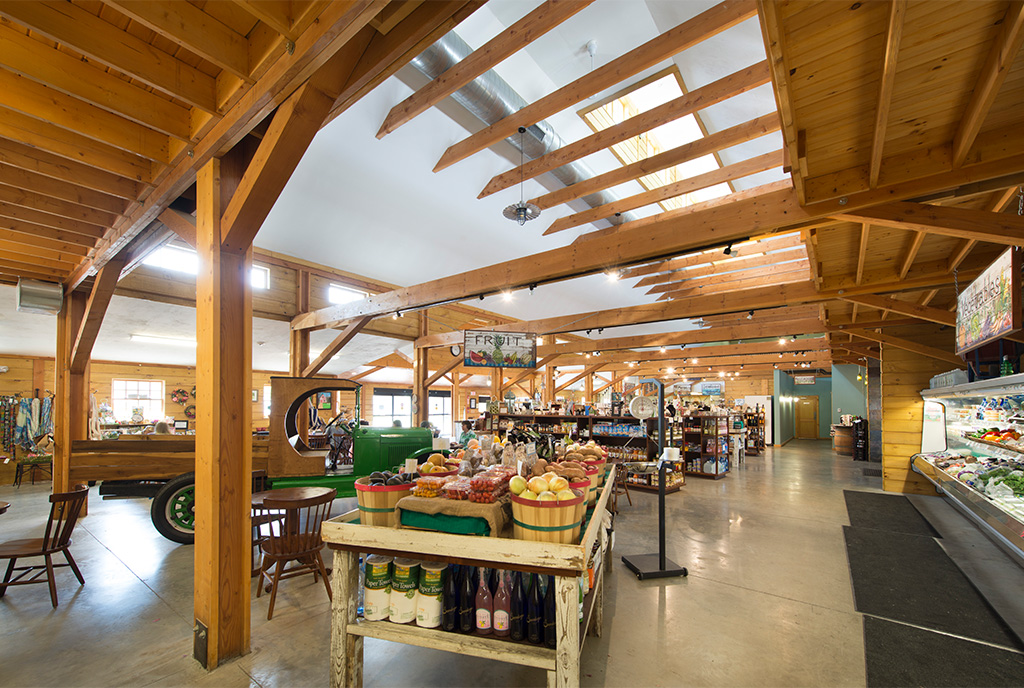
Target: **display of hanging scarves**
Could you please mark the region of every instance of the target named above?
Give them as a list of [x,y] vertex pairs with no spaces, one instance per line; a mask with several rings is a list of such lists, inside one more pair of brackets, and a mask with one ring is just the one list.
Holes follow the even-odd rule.
[[16,417],[16,425],[14,433],[14,442],[29,451],[34,450],[34,444],[33,439],[29,433],[29,427],[31,412],[31,400],[23,398],[18,401]]
[[41,402],[37,397],[30,400],[30,408],[27,421],[28,436],[34,441],[41,434],[39,421],[40,415],[40,410]]
[[53,400],[53,396],[47,396],[42,400],[39,419],[39,434],[52,434],[54,430],[52,414]]
[[16,397],[0,397],[0,451],[13,453],[15,446],[15,432],[18,403]]

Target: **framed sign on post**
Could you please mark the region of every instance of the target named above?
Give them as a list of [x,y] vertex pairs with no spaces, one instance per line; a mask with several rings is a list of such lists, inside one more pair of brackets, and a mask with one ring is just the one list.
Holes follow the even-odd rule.
[[994,340],[1004,337],[1021,329],[1021,287],[1020,283],[1021,261],[1020,252],[1011,247],[1003,253],[976,279],[959,294],[956,315],[957,338],[956,343],[956,354],[964,354]]
[[724,381],[705,381],[700,383],[699,384],[699,392],[696,394],[711,396],[721,396],[724,392]]
[[536,335],[528,333],[513,333],[486,331],[465,331],[464,336],[464,365],[470,367],[536,368]]
[[816,375],[794,375],[793,377],[795,385],[814,385],[816,382]]

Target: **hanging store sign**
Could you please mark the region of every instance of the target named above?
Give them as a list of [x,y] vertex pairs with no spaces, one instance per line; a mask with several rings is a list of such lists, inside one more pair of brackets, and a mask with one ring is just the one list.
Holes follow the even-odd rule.
[[956,353],[963,354],[1021,329],[1021,287],[1020,283],[1021,263],[1020,252],[1012,248],[1007,250],[958,296],[956,319],[957,331]]
[[691,388],[691,394],[696,395],[720,396],[724,394],[724,382],[720,381],[707,381],[698,383]]
[[484,331],[464,331],[464,366],[472,367],[536,368],[536,335],[529,333],[515,333]]
[[816,382],[816,375],[794,375],[793,377],[795,385],[814,385]]

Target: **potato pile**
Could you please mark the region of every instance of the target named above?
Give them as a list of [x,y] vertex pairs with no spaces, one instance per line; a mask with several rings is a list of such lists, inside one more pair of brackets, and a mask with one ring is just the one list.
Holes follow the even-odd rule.
[[533,466],[532,471],[528,471],[524,465],[524,478],[535,477],[539,477],[548,472],[552,472],[561,477],[563,477],[570,482],[577,482],[587,479],[584,465],[573,461],[564,461],[560,463],[549,463],[544,459],[538,459]]

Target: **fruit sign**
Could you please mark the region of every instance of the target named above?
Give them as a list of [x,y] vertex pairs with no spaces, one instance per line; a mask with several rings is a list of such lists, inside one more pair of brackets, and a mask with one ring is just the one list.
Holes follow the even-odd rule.
[[971,351],[990,341],[1003,337],[1021,328],[1020,274],[1021,264],[1019,252],[1012,248],[1007,250],[959,295],[956,316],[957,333],[956,352],[961,354]]
[[514,333],[483,331],[465,331],[464,336],[464,364],[469,367],[536,368],[536,335],[527,333]]

